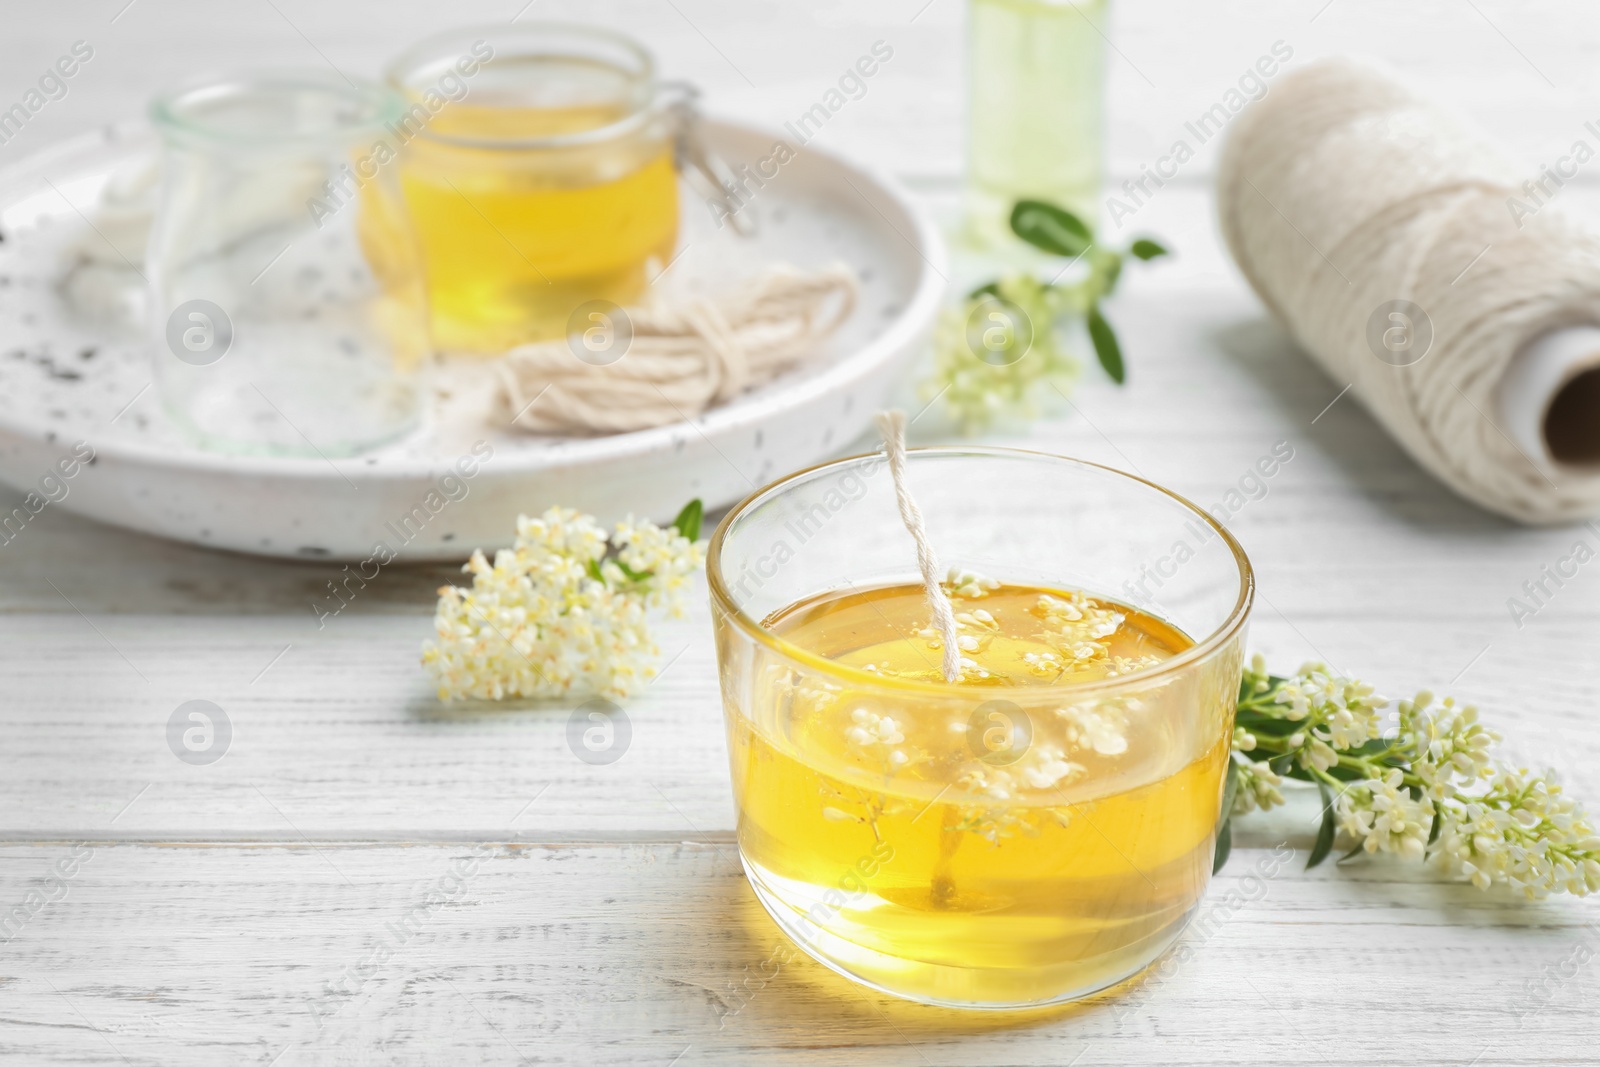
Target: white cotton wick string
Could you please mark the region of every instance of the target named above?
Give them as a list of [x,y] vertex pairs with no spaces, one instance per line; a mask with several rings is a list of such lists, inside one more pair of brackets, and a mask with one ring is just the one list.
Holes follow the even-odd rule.
[[1600,513],[1600,392],[1593,374],[1600,356],[1584,328],[1600,326],[1600,233],[1561,212],[1559,178],[1512,166],[1493,148],[1378,69],[1348,59],[1319,60],[1283,78],[1235,120],[1219,162],[1216,190],[1221,229],[1235,261],[1265,303],[1340,387],[1350,391],[1417,461],[1456,492],[1490,510],[1527,523],[1555,523]]
[[942,635],[942,672],[946,681],[953,684],[960,679],[960,662],[957,625],[951,603],[941,584],[938,559],[929,539],[922,514],[911,494],[906,475],[905,416],[899,409],[877,413],[875,421],[883,438],[901,519],[915,544],[918,564],[928,602],[936,625]]
[[551,434],[620,433],[683,421],[766,382],[808,356],[850,316],[858,298],[858,285],[854,272],[840,264],[812,273],[781,265],[769,269],[749,290],[721,302],[699,297],[676,302],[664,299],[620,314],[620,321],[604,323],[608,344],[580,357],[569,337],[513,348],[499,364],[498,420],[530,432]]

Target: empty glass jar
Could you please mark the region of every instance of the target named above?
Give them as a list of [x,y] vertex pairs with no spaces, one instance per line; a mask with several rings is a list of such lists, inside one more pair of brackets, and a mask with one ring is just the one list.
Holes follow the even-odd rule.
[[391,127],[400,117],[400,98],[381,86],[319,72],[284,72],[208,80],[157,98],[150,112],[163,141],[163,191],[147,254],[156,380],[169,415],[204,446],[224,451],[331,457],[359,453],[399,437],[417,425],[423,398],[423,373],[430,354],[425,287],[417,245],[401,201]]

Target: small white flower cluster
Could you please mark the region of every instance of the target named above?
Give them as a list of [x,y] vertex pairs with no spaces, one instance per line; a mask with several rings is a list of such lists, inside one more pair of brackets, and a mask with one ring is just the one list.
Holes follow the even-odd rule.
[[1047,594],[1041,594],[1031,612],[1045,624],[1044,637],[1065,660],[1076,666],[1106,659],[1109,655],[1109,646],[1106,639],[1114,635],[1126,619],[1122,613],[1104,606],[1079,590],[1064,598]]
[[1580,895],[1600,890],[1600,840],[1580,809],[1552,780],[1496,762],[1491,753],[1500,736],[1480,724],[1476,707],[1459,705],[1450,697],[1435,705],[1432,693],[1424,691],[1398,705],[1399,742],[1424,798],[1417,804],[1439,812],[1440,832],[1432,854],[1447,871],[1482,888],[1501,882],[1534,898],[1562,890]]
[[1435,706],[1432,693],[1423,690],[1413,700],[1400,702],[1398,708],[1400,734],[1411,753],[1411,771],[1424,782],[1426,793],[1435,800],[1445,800],[1455,796],[1459,787],[1492,775],[1491,747],[1501,738],[1478,723],[1477,708],[1458,706],[1452,697]]
[[1355,783],[1341,792],[1335,800],[1335,813],[1341,829],[1358,841],[1367,852],[1393,852],[1415,861],[1424,857],[1435,812],[1430,799],[1413,800],[1405,786],[1403,771],[1392,768],[1380,778]]
[[982,301],[970,298],[955,307],[944,308],[937,321],[934,339],[934,371],[919,390],[928,402],[939,401],[964,433],[975,433],[1004,418],[1030,420],[1040,415],[1040,400],[1058,404],[1077,376],[1078,363],[1061,342],[1066,335],[1052,324],[1072,306],[1076,316],[1082,316],[1084,295],[1078,291],[1079,282],[1050,285],[1024,272],[994,283],[1020,319],[1036,324],[1037,333],[1025,347],[1027,358],[999,359],[989,363],[989,357],[1009,351],[1020,358],[1016,338],[1007,331],[1006,346],[991,350],[989,342],[996,339],[996,330],[984,334],[984,348],[974,348],[970,322]]
[[976,636],[964,633],[959,639],[959,645],[963,651],[977,651],[988,644],[999,631],[999,623],[990,612],[981,607],[970,612],[956,612],[955,617],[959,629],[976,631]]
[[1272,679],[1258,656],[1244,675],[1240,711],[1295,725],[1273,730],[1256,718],[1235,728],[1234,751],[1252,756],[1235,758],[1236,796],[1233,814],[1281,804],[1280,779],[1267,760],[1300,768],[1297,773],[1339,790],[1333,804],[1338,827],[1368,853],[1388,852],[1412,859],[1432,858],[1449,874],[1484,888],[1501,883],[1534,899],[1562,890],[1579,896],[1600,891],[1600,837],[1579,806],[1552,779],[1495,761],[1491,750],[1500,737],[1479,723],[1477,710],[1448,698],[1437,704],[1429,691],[1399,704],[1389,730],[1377,712],[1388,705],[1362,683],[1331,676],[1321,664],[1308,664],[1290,679]]
[[[1285,803],[1280,790],[1283,780],[1264,763],[1234,760],[1234,772],[1237,776],[1237,789],[1233,814],[1243,814],[1257,809],[1266,810]],[[1239,743],[1236,736],[1235,747],[1242,748]]]
[[1117,710],[1102,703],[1091,705],[1073,705],[1056,709],[1056,713],[1066,724],[1065,732],[1068,743],[1077,748],[1086,748],[1103,757],[1112,757],[1124,754],[1128,748],[1124,723]]
[[1030,759],[1025,759],[1020,767],[1021,776],[1028,786],[1035,789],[1051,788],[1070,778],[1075,777],[1085,772],[1085,767],[1064,758],[1065,754],[1058,748],[1048,745],[1039,745],[1029,752]]
[[1064,752],[1055,745],[1042,744],[1031,747],[1017,763],[1007,766],[994,766],[979,762],[970,763],[954,783],[964,792],[994,801],[993,805],[984,804],[966,805],[958,828],[997,844],[1001,839],[1018,835],[1037,836],[1041,828],[1038,820],[1047,816],[1062,826],[1067,824],[1067,808],[1012,803],[1024,790],[1059,791],[1063,785],[1086,773],[1084,766],[1067,759]]
[[979,599],[998,589],[1001,585],[997,580],[971,571],[952,566],[948,571],[944,584],[948,595],[961,597],[967,599]]
[[1522,769],[1499,766],[1491,787],[1478,796],[1460,798],[1459,810],[1449,805],[1435,852],[1446,869],[1482,888],[1501,882],[1533,899],[1561,890],[1578,896],[1600,891],[1600,837],[1579,806],[1555,782]]
[[1010,801],[1025,789],[1043,790],[1054,788],[1085,773],[1084,766],[1067,759],[1066,754],[1060,747],[1048,743],[1030,746],[1014,764],[999,766],[976,760],[965,766],[955,782],[961,789],[999,801]]
[[479,549],[462,569],[474,576],[471,589],[442,586],[435,616],[436,639],[424,643],[422,661],[436,679],[440,700],[467,698],[552,697],[576,692],[626,696],[655,673],[651,662],[659,653],[647,625],[650,610],[682,614],[682,592],[704,560],[703,542],[692,542],[676,529],[633,520],[618,523],[610,539],[593,517],[557,506],[536,519],[519,517],[514,547],[497,551],[492,566]]
[[1063,672],[1064,667],[1062,659],[1057,653],[1048,651],[1040,652],[1029,651],[1023,654],[1022,659],[1029,672],[1037,677],[1058,678]]
[[[979,758],[962,765],[954,784],[964,792],[995,804],[980,803],[971,807],[959,827],[993,842],[1019,833],[1033,835],[1039,832],[1038,820],[1044,813],[1066,826],[1067,808],[1038,808],[1033,804],[1011,804],[1026,791],[1059,792],[1063,786],[1088,774],[1086,766],[1068,756],[1088,750],[1104,758],[1126,753],[1128,745],[1115,710],[1101,706],[1059,707],[1054,713],[1065,722],[1064,744],[1035,739],[1012,764],[998,764]],[[965,721],[951,722],[951,733],[964,734],[971,728]]]
[[1161,662],[1161,658],[1153,654],[1146,654],[1138,656],[1130,657],[1115,655],[1109,658],[1105,671],[1105,677],[1110,678],[1122,677],[1145,670]]
[[1381,712],[1389,702],[1376,696],[1372,687],[1356,680],[1334,677],[1323,663],[1308,663],[1278,688],[1274,700],[1282,706],[1282,717],[1294,722],[1304,722],[1305,728],[1291,735],[1287,744],[1296,751],[1296,763],[1323,773],[1338,763],[1338,751],[1357,748],[1379,735],[1383,725]]
[[890,768],[897,769],[904,766],[910,760],[903,750],[892,747],[905,743],[905,736],[896,720],[886,715],[880,715],[865,707],[855,707],[850,716],[852,724],[846,731],[845,737],[853,747],[868,751],[877,751],[879,746],[888,750],[884,758]]

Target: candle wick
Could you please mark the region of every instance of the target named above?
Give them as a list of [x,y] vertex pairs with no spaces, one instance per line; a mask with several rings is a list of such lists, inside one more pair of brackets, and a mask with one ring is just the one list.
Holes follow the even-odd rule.
[[946,682],[953,684],[959,680],[960,664],[957,625],[951,603],[941,584],[938,559],[929,539],[922,514],[910,491],[906,475],[905,412],[895,409],[877,413],[875,421],[883,437],[901,519],[915,544],[918,564],[928,602],[936,625],[943,635],[942,673]]

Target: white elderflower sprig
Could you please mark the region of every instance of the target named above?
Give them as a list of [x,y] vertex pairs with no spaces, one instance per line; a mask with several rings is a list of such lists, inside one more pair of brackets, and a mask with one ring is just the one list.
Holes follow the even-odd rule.
[[1290,677],[1271,676],[1258,656],[1243,673],[1230,768],[1233,803],[1228,816],[1282,803],[1280,775],[1318,784],[1324,799],[1323,827],[1308,867],[1327,857],[1339,832],[1354,844],[1349,854],[1387,852],[1409,859],[1430,859],[1449,875],[1483,888],[1501,884],[1535,899],[1556,891],[1582,895],[1600,890],[1600,836],[1579,805],[1551,777],[1508,766],[1492,756],[1499,736],[1479,722],[1477,709],[1424,691],[1398,705],[1392,717],[1378,714],[1387,704],[1362,682],[1335,676],[1322,664],[1308,664]]
[[1000,584],[997,580],[966,569],[952,566],[948,571],[944,583],[948,595],[969,599],[979,599],[1000,588]]
[[[1054,327],[1056,320],[1070,313],[1063,292],[1024,275],[1005,280],[1004,304],[994,305],[1001,318],[982,313],[983,296],[974,294],[958,305],[942,309],[935,326],[933,371],[920,390],[927,401],[942,399],[948,415],[967,433],[976,433],[998,420],[1019,416],[1030,421],[1039,415],[1051,383],[1066,392],[1077,378],[1079,364],[1063,344],[1064,338]],[[973,313],[981,317],[980,338],[973,338]]]
[[1084,705],[1071,705],[1057,708],[1055,714],[1065,722],[1065,738],[1074,749],[1087,749],[1103,757],[1119,756],[1127,752],[1128,746],[1124,719],[1117,710],[1104,703]]
[[1038,635],[1070,666],[1081,666],[1104,661],[1110,656],[1109,638],[1116,633],[1125,621],[1125,615],[1114,608],[1106,606],[1078,590],[1063,596],[1041,594],[1029,612],[1042,621],[1043,631]]
[[1341,791],[1335,803],[1335,813],[1341,827],[1369,853],[1381,851],[1398,853],[1409,859],[1423,858],[1434,816],[1433,804],[1426,798],[1413,800],[1405,788],[1404,773],[1398,769],[1391,769],[1381,778],[1358,782]]
[[1284,706],[1283,717],[1296,722],[1306,721],[1313,738],[1320,739],[1332,748],[1345,749],[1358,747],[1376,735],[1381,726],[1379,713],[1389,702],[1374,696],[1372,687],[1354,680],[1334,677],[1322,663],[1309,663],[1275,689],[1273,700]]
[[1264,763],[1251,763],[1247,761],[1235,761],[1232,767],[1237,779],[1237,791],[1235,801],[1234,813],[1246,813],[1257,809],[1266,810],[1285,802],[1279,788],[1284,780],[1274,772]]
[[537,518],[519,517],[514,546],[496,552],[492,565],[479,549],[462,569],[474,576],[471,588],[441,587],[435,618],[435,638],[424,643],[422,661],[436,680],[440,700],[555,697],[576,692],[625,697],[654,675],[653,660],[660,654],[647,626],[650,611],[681,615],[683,590],[704,559],[704,543],[697,541],[702,508],[696,499],[666,528],[630,518],[617,524],[609,538],[596,520],[575,510],[553,507]]
[[1476,706],[1457,706],[1453,698],[1446,698],[1440,705],[1433,705],[1433,694],[1423,690],[1413,700],[1399,702],[1399,731],[1411,756],[1411,769],[1424,784],[1425,791],[1436,800],[1450,799],[1459,788],[1484,779],[1492,772],[1491,749],[1500,737],[1479,724]]
[[1441,829],[1435,853],[1444,869],[1483,888],[1502,882],[1533,900],[1562,890],[1579,896],[1600,890],[1600,837],[1577,804],[1550,777],[1535,775],[1523,768],[1497,767],[1493,783],[1486,791],[1449,808]]
[[865,707],[855,707],[850,714],[851,725],[845,732],[846,741],[854,748],[881,758],[891,770],[905,766],[910,758],[902,749],[895,747],[903,744],[907,740],[899,722],[887,715],[881,715]]
[[1024,653],[1022,657],[1023,663],[1029,673],[1037,677],[1056,679],[1063,673],[1064,667],[1062,659],[1057,653],[1048,651],[1042,652],[1029,651]]
[[1111,656],[1105,673],[1108,678],[1120,677],[1146,670],[1161,663],[1160,658],[1153,654],[1144,654],[1131,657],[1121,656]]
[[1036,789],[1052,788],[1085,773],[1085,768],[1081,765],[1066,759],[1063,750],[1053,746],[1042,745],[1034,747],[1019,769],[1024,782],[1030,787]]
[[1087,774],[1085,766],[1067,758],[1067,754],[1059,745],[1037,744],[1029,747],[1014,764],[996,765],[980,760],[967,761],[957,772],[954,781],[956,787],[973,800],[959,805],[961,813],[953,828],[986,839],[992,844],[1017,835],[1038,836],[1046,819],[1061,826],[1067,825],[1067,809],[1052,806],[1041,808],[1032,803],[1014,803],[1019,797],[1060,796],[1062,788]]
[[1078,364],[1068,345],[1073,333],[1086,333],[1099,365],[1115,383],[1122,384],[1127,376],[1119,340],[1100,303],[1114,291],[1129,257],[1142,262],[1170,254],[1162,244],[1143,237],[1118,250],[1071,211],[1049,202],[1025,199],[1015,204],[1009,222],[1016,237],[1059,259],[1044,272],[1050,280],[1017,271],[973,289],[957,306],[946,308],[939,317],[934,342],[934,370],[921,389],[928,401],[942,399],[949,415],[967,433],[978,432],[998,420],[1034,419],[1039,413],[1038,401],[1049,392],[1064,395],[1078,373]]

